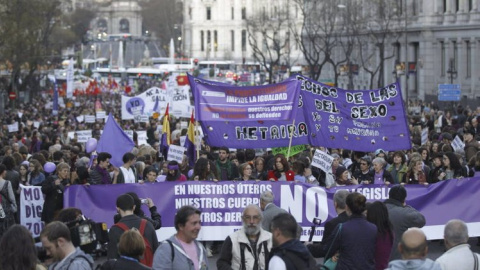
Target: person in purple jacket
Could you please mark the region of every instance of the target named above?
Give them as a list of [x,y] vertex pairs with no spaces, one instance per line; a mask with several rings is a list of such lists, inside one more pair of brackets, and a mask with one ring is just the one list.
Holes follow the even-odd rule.
[[347,222],[338,225],[324,246],[326,253],[326,258],[330,257],[330,254],[340,254],[332,259],[335,259],[338,257],[336,270],[375,270],[375,248],[377,236],[377,227],[373,224],[367,221],[363,214],[366,209],[366,196],[355,192],[348,195],[346,199],[347,208],[350,218]]

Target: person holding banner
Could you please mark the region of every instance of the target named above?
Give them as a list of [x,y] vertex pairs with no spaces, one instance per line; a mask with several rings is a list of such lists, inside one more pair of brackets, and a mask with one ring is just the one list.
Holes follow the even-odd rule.
[[407,173],[404,176],[402,180],[402,184],[418,184],[427,185],[431,182],[430,181],[427,174],[425,174],[422,168],[423,164],[423,162],[421,158],[416,156],[411,159],[409,164]]
[[134,164],[136,160],[136,158],[134,154],[130,152],[126,152],[122,157],[123,165],[119,167],[119,172],[117,178],[113,182],[113,184],[136,183],[138,182],[138,177],[135,168]]
[[445,180],[462,178],[466,176],[466,174],[456,155],[452,152],[445,152],[443,156],[443,170],[438,177],[439,180]]
[[[97,164],[94,169],[93,168],[90,172],[90,184],[92,185],[103,184],[110,184],[112,183],[112,179],[108,171],[108,167],[110,166],[110,159],[112,158],[111,154],[110,154],[106,152],[100,152],[97,157]],[[119,172],[117,168],[114,172],[114,174],[113,181],[117,181],[116,177],[117,179]]]
[[382,157],[377,157],[371,162],[373,163],[374,171],[374,177],[373,181],[366,183],[364,181],[364,184],[384,184],[388,185],[393,183],[394,180],[389,172],[385,170],[386,162],[384,158]]
[[186,181],[187,179],[185,175],[180,172],[179,163],[176,161],[173,160],[169,162],[167,166],[168,172],[166,177],[166,181]]
[[62,161],[56,168],[56,175],[51,175],[43,182],[42,187],[42,191],[45,195],[45,200],[42,213],[42,220],[47,224],[54,220],[55,217],[62,208],[63,210],[63,195],[65,187],[70,186],[70,179],[68,178],[70,174],[70,166]]
[[335,183],[334,183],[329,187],[334,187],[352,185],[357,185],[359,184],[357,179],[353,177],[351,179],[350,177],[350,173],[345,167],[341,166],[339,166],[336,171],[335,176]]
[[374,171],[370,169],[370,164],[371,160],[369,156],[363,156],[358,160],[358,164],[360,169],[358,170],[353,171],[353,177],[358,180],[358,182],[362,183],[363,182],[369,183],[373,181],[374,173]]
[[268,172],[265,167],[265,159],[261,157],[257,157],[255,160],[254,164],[255,168],[254,169],[253,174],[256,179],[263,180],[267,180],[267,174]]
[[215,176],[211,170],[211,166],[209,160],[205,158],[199,158],[196,163],[194,168],[193,177],[192,179],[196,181],[218,181],[217,177]]
[[242,181],[257,180],[256,178],[252,176],[252,168],[250,164],[250,163],[247,163],[247,162],[240,165],[239,168],[240,177],[239,177],[234,180]]
[[4,164],[0,164],[0,238],[7,229],[11,226],[15,224],[15,214],[17,211],[17,206],[11,182],[5,179],[6,173],[6,168]]
[[395,151],[393,155],[393,164],[387,167],[387,171],[391,174],[393,179],[393,183],[398,184],[402,181],[404,174],[407,172],[408,168],[406,163],[406,159],[405,154],[401,151]]
[[273,168],[274,169],[269,171],[267,176],[268,180],[273,181],[293,181],[294,179],[295,174],[291,169],[290,171],[289,165],[287,160],[283,154],[277,154],[274,158],[274,163]]
[[229,160],[229,149],[226,147],[220,147],[218,153],[218,158],[215,162],[216,167],[216,171],[218,172],[220,179],[221,180],[233,180],[238,177],[238,168],[233,162]]
[[41,164],[38,160],[34,159],[30,159],[29,164],[29,174],[28,176],[29,180],[29,184],[35,186],[41,186],[42,184],[45,180],[45,176],[43,173],[43,168]]

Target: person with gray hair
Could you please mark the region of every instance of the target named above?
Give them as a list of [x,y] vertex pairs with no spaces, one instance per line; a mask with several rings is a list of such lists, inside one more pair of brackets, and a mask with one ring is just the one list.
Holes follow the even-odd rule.
[[435,261],[440,264],[443,270],[456,269],[479,269],[480,255],[471,251],[468,242],[469,237],[467,225],[462,220],[456,219],[451,219],[446,225],[444,229],[444,241],[447,251]]
[[272,247],[272,234],[261,227],[262,217],[262,212],[259,206],[254,204],[249,204],[244,210],[242,216],[242,228],[233,233],[226,238],[222,246],[219,259],[217,261],[217,269],[221,270],[242,269],[249,270],[266,269],[269,254]]
[[[322,239],[322,243],[325,243],[331,236],[334,230],[338,224],[346,222],[349,218],[346,211],[346,198],[350,193],[347,189],[336,190],[333,200],[335,209],[338,216],[325,223],[323,235]],[[324,257],[325,255],[323,251],[323,244],[319,243],[317,244],[307,243],[307,247],[314,257],[318,258],[320,257]],[[325,258],[325,262],[326,260],[329,258]]]
[[260,207],[263,212],[262,227],[265,230],[270,232],[271,228],[270,227],[272,219],[279,214],[283,213],[287,213],[287,211],[275,205],[273,201],[274,201],[274,196],[273,192],[267,190],[262,193],[260,197]]

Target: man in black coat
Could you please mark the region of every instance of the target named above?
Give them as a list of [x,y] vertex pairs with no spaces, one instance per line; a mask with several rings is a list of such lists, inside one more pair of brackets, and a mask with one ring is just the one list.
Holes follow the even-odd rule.
[[[118,222],[125,224],[129,228],[135,227],[135,228],[139,229],[142,218],[141,218],[134,214],[135,205],[134,200],[132,196],[127,194],[123,194],[118,197],[116,202],[117,210],[122,217]],[[107,256],[109,260],[110,259],[118,258],[120,257],[117,246],[119,242],[120,237],[124,232],[124,230],[114,224],[110,229],[109,234],[109,239]],[[150,222],[147,222],[145,228],[144,235],[151,247],[154,253],[159,245],[157,237],[155,230],[153,226]]]
[[[338,216],[325,223],[324,231],[322,241],[322,243],[313,244],[311,243],[307,243],[307,247],[311,254],[316,258],[323,257],[325,256],[324,251],[323,244],[327,242],[327,240],[331,237],[334,230],[338,224],[346,222],[349,218],[346,212],[346,197],[350,192],[347,190],[338,190],[334,195],[334,206]],[[325,262],[326,260],[329,258],[325,258]]]

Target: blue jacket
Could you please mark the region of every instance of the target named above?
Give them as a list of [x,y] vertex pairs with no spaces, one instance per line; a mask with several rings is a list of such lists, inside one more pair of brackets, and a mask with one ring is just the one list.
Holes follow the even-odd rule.
[[[330,254],[335,254],[338,250],[340,254],[336,269],[337,270],[375,270],[375,249],[377,233],[377,229],[375,225],[369,222],[362,215],[352,215],[348,221],[342,224],[342,227],[337,237],[335,237],[340,226],[338,225],[324,246],[325,253],[327,253],[331,245]],[[326,257],[331,255],[327,254]]]
[[[191,259],[187,257],[185,252],[181,244],[176,239],[175,235],[174,235],[168,239],[172,242],[171,246],[166,240],[159,246],[155,252],[153,261],[153,265],[152,269],[159,270],[174,270],[178,269],[187,270],[194,270],[194,265]],[[202,269],[209,270],[207,254],[204,246],[195,240],[195,243],[197,247],[197,254],[199,258],[199,267]],[[201,268],[203,264],[206,268]]]

